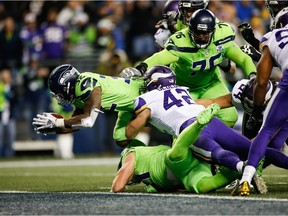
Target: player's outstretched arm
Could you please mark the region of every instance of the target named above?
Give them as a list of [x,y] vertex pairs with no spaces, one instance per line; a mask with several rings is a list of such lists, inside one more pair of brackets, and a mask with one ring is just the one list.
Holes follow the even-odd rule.
[[128,140],[130,140],[136,137],[139,132],[144,128],[150,118],[151,113],[150,109],[148,109],[146,108],[138,114],[137,113],[137,117],[134,120],[130,121],[126,128],[126,136]]
[[118,192],[122,192],[124,191],[126,186],[132,178],[134,173],[135,154],[135,153],[132,152],[127,155],[127,156],[121,167],[118,171],[116,176],[113,181],[111,189],[111,192],[117,193]]
[[230,93],[227,94],[216,98],[208,99],[204,98],[195,100],[196,104],[200,104],[206,107],[207,107],[213,103],[217,103],[221,108],[228,108],[233,106],[232,101],[232,94]]
[[251,73],[255,73],[256,71],[256,67],[252,59],[249,55],[245,53],[240,49],[238,45],[234,44],[233,46],[230,46],[225,54],[225,56],[232,60],[232,61],[236,63],[236,65],[240,67],[246,75],[248,78]]
[[39,114],[34,118],[32,123],[35,128],[37,132],[45,134],[50,133],[55,133],[60,134],[73,132],[79,129],[83,128],[92,127],[94,124],[100,111],[101,101],[101,87],[96,87],[90,94],[87,100],[83,109],[81,112],[77,109],[71,118],[65,119],[61,116],[54,113],[45,113]]
[[93,89],[85,103],[82,114],[78,109],[78,112],[74,112],[73,117],[69,118],[70,119],[65,119],[65,127],[68,128],[80,129],[83,128],[92,128],[95,123],[97,118],[100,111],[101,103],[101,87],[97,87]]

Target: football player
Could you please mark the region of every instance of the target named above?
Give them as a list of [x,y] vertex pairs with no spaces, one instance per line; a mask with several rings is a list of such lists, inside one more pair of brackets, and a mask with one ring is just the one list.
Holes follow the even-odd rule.
[[[234,42],[235,35],[231,26],[225,23],[217,23],[214,15],[211,11],[204,9],[198,9],[192,16],[189,23],[189,27],[177,32],[171,36],[165,45],[165,49],[153,55],[140,64],[136,68],[126,68],[121,73],[122,76],[141,76],[149,68],[156,65],[169,65],[175,71],[176,75],[177,84],[183,86],[187,86],[193,99],[204,98],[213,98],[216,96],[226,95],[229,91],[221,76],[219,66],[225,57],[230,59],[243,69],[248,77],[257,70],[251,58],[243,52],[240,49]],[[232,127],[236,122],[238,117],[236,109],[232,107],[220,111],[217,116],[228,125]]]
[[267,146],[269,142],[273,137],[278,136],[279,132],[286,123],[288,119],[288,114],[286,111],[288,108],[288,103],[287,99],[288,95],[287,86],[288,86],[287,79],[287,62],[286,58],[288,51],[285,34],[288,32],[288,7],[284,8],[280,11],[276,10],[274,6],[278,1],[267,1],[270,15],[274,17],[274,30],[264,35],[259,46],[262,50],[262,55],[257,67],[257,74],[253,100],[254,105],[248,124],[252,128],[262,118],[261,114],[261,110],[265,100],[266,89],[267,87],[273,66],[273,62],[276,62],[282,70],[283,76],[279,82],[276,90],[268,104],[265,110],[262,127],[252,144],[249,152],[247,164],[245,167],[239,186],[235,188],[235,195],[247,196],[250,195],[250,189],[251,179],[255,172],[257,164],[267,151]]
[[142,147],[137,147],[127,148],[122,152],[117,174],[113,181],[111,191],[114,192],[123,192],[128,184],[134,184],[142,182],[146,185],[144,189],[148,192],[167,192],[176,191],[180,189],[193,193],[206,193],[222,187],[234,180],[239,174],[224,167],[220,172],[215,175],[212,174],[209,165],[196,159],[192,154],[190,150],[190,145],[196,140],[204,126],[212,119],[219,109],[219,105],[213,104],[213,105],[199,112],[193,123],[182,131],[172,147],[165,145]]
[[[38,114],[33,120],[33,124],[38,132],[44,133],[51,130],[58,133],[68,133],[83,128],[89,128],[93,126],[99,114],[101,108],[105,110],[116,111],[118,112],[118,118],[114,130],[113,136],[119,146],[124,147],[128,145],[125,135],[125,128],[129,120],[132,118],[133,104],[134,99],[142,93],[145,89],[145,84],[143,79],[133,79],[107,76],[89,72],[79,73],[76,68],[69,64],[65,64],[59,66],[52,71],[49,77],[48,83],[52,97],[56,98],[59,104],[66,106],[73,103],[75,109],[71,118],[66,119],[62,118],[57,118],[50,113]],[[138,140],[134,140],[135,144]]]
[[[184,129],[194,122],[198,114],[205,109],[203,105],[195,104],[194,100],[190,97],[187,87],[175,86],[175,74],[169,67],[163,66],[154,66],[148,70],[145,78],[147,83],[147,92],[136,98],[134,108],[137,116],[128,125],[126,131],[126,137],[131,139],[135,137],[140,130],[148,123],[156,128],[173,136],[178,137]],[[243,168],[243,160],[246,160],[251,142],[250,140],[226,125],[217,118],[213,118],[211,122],[203,129],[198,138],[191,147],[194,155],[208,162],[219,164],[241,173]],[[274,149],[269,149],[266,156],[269,161],[273,161],[278,166],[288,168],[283,161],[288,162],[288,158],[278,150]],[[267,189],[256,186],[259,192],[264,193]]]

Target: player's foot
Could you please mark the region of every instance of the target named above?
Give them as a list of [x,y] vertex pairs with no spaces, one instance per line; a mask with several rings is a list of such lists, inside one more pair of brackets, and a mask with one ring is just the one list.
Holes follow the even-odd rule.
[[213,118],[220,110],[221,109],[219,105],[215,103],[212,104],[204,110],[198,114],[197,118],[197,122],[202,125],[205,125],[209,123]]
[[239,180],[237,179],[235,180],[226,186],[225,189],[230,190],[234,189],[238,183],[239,186]]
[[250,187],[248,182],[246,181],[242,182],[244,183],[239,184],[239,181],[238,181],[235,187],[231,193],[232,196],[249,196],[250,194]]
[[257,174],[257,172],[256,172],[253,177],[251,183],[253,186],[256,192],[260,194],[266,194],[268,191],[266,183],[262,177]]

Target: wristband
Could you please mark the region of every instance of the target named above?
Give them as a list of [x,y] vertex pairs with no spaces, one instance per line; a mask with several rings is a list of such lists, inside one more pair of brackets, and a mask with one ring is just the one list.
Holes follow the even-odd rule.
[[55,126],[61,128],[65,128],[65,125],[64,118],[59,118],[61,119],[56,119],[55,124]]
[[145,73],[148,67],[148,66],[145,62],[141,62],[140,64],[135,67],[136,69],[140,71],[142,75]]

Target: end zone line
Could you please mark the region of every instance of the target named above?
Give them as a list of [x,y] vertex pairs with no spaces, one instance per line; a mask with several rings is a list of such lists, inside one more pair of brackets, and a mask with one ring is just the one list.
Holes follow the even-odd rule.
[[284,198],[285,199],[273,198],[261,198],[234,196],[214,196],[208,195],[188,194],[177,194],[165,193],[167,194],[161,193],[157,194],[141,193],[122,193],[102,192],[40,192],[20,191],[0,191],[0,194],[11,193],[17,193],[38,194],[46,194],[50,193],[61,194],[93,194],[98,195],[96,194],[103,195],[126,196],[145,196],[162,197],[160,198],[167,197],[171,197],[178,198],[176,197],[191,198],[209,199],[226,200],[240,200],[259,201],[271,201],[284,202],[288,202],[288,199]]

